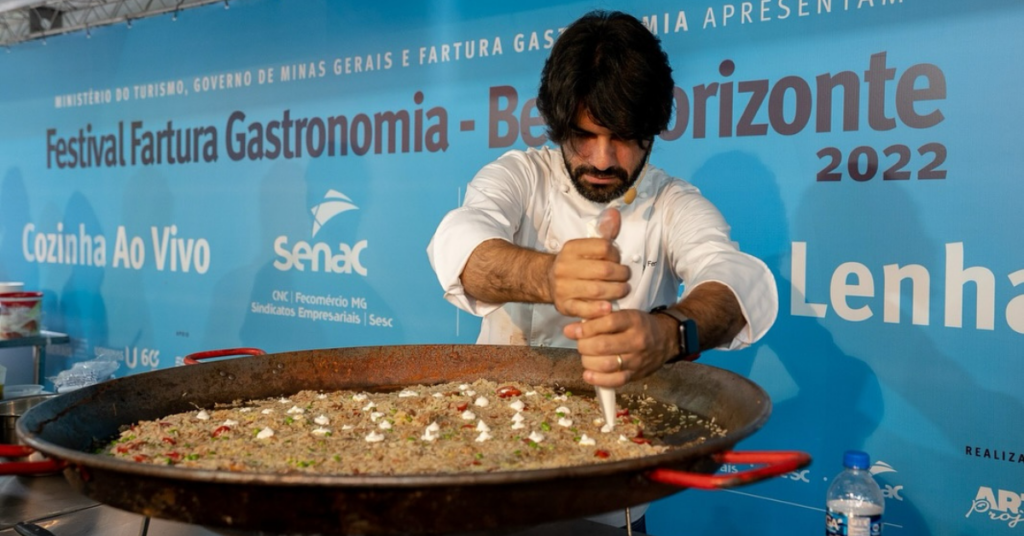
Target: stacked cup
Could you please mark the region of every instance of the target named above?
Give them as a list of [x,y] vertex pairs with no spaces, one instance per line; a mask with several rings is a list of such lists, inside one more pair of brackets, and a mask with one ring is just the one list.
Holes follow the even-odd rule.
[[28,292],[23,290],[23,283],[17,282],[0,282],[0,340],[33,336],[39,334],[40,326],[42,299],[42,292]]

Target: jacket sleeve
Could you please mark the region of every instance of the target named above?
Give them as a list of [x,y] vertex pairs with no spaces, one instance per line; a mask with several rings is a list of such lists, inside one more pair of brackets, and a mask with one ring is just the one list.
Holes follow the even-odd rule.
[[669,187],[663,199],[662,211],[665,218],[668,259],[678,276],[683,280],[686,293],[705,282],[718,282],[729,288],[738,300],[747,325],[724,349],[736,349],[745,347],[755,342],[765,335],[776,319],[778,310],[778,297],[774,276],[761,260],[739,250],[738,245],[730,239],[730,228],[717,208],[699,193],[698,188],[681,181]]
[[447,214],[440,223],[427,248],[428,257],[442,287],[445,299],[461,309],[478,316],[484,316],[502,305],[479,301],[466,293],[461,281],[461,275],[475,247],[488,240],[499,239],[514,243],[514,238],[523,220],[523,215],[536,187],[537,172],[527,156],[521,151],[511,151],[480,170],[468,185],[463,205]]

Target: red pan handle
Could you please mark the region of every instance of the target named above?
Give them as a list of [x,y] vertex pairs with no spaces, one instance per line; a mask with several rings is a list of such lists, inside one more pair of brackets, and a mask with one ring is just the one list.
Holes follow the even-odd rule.
[[[17,475],[28,475],[50,473],[56,472],[61,470],[67,465],[64,461],[49,459],[36,462],[10,462],[0,463],[0,476]],[[19,445],[0,445],[0,457],[25,457],[36,451],[30,447]]]
[[33,462],[12,462],[0,463],[0,476],[19,475],[27,475],[48,474],[58,472],[62,470],[66,467],[67,463],[61,460],[47,459],[43,461]]
[[0,447],[0,457],[23,457],[31,454],[36,451],[30,447],[22,445],[14,445],[2,444]]
[[228,349],[223,349],[198,352],[187,355],[183,360],[185,365],[198,365],[200,360],[221,357],[246,355],[255,356],[264,355],[266,352],[261,349],[255,348],[232,348]]
[[650,472],[647,477],[656,482],[686,488],[692,488],[709,490],[724,489],[752,483],[782,475],[807,466],[812,460],[808,453],[797,451],[748,451],[744,452],[726,451],[711,455],[716,462],[726,464],[758,464],[763,466],[749,470],[733,473],[712,475],[686,472],[660,468]]

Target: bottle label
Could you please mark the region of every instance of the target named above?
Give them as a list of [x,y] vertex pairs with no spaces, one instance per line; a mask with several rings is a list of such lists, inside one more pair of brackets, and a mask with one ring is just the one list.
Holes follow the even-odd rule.
[[848,514],[830,509],[826,513],[826,536],[881,536],[882,528],[881,515],[858,515]]

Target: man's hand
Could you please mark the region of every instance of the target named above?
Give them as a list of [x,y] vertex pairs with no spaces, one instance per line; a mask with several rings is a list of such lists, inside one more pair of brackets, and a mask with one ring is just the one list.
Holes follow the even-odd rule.
[[[627,283],[630,273],[628,267],[620,264],[620,253],[613,243],[621,230],[621,213],[616,209],[609,208],[601,212],[595,221],[588,224],[588,238],[569,242],[559,255],[552,270],[552,285],[555,306],[558,311],[567,316],[587,319],[599,317],[612,312],[615,308],[612,301],[626,296],[630,290]],[[560,262],[564,257],[565,263]]]
[[638,310],[621,310],[596,318],[570,324],[562,331],[567,337],[577,341],[584,369],[584,381],[597,386],[619,387],[630,381],[648,376],[660,369],[666,360],[678,353],[678,339],[672,319],[663,315],[654,315]]
[[[584,369],[583,379],[592,385],[615,387],[647,376],[655,372],[669,359],[679,353],[679,335],[677,321],[667,315],[635,310],[622,310],[600,317],[567,325],[563,331],[566,337],[577,341]],[[731,290],[718,282],[707,282],[693,288],[684,300],[674,306],[697,323],[701,352],[727,344],[747,325],[739,304]]]
[[544,253],[520,247],[499,239],[483,242],[473,251],[461,275],[461,280],[466,293],[479,300],[491,303],[551,303],[564,316],[593,319],[612,311],[612,302],[626,296],[630,290],[628,283],[631,269],[620,263],[620,254],[613,242],[619,231],[621,217],[617,210],[610,210],[600,225],[602,237],[571,240],[566,242],[557,254]]
[[560,313],[567,316],[589,319],[608,314],[612,311],[612,301],[625,297],[629,292],[629,283],[630,269],[620,263],[620,253],[611,240],[599,238],[587,238],[567,241],[562,250],[556,255],[548,275],[548,280],[553,304]]

